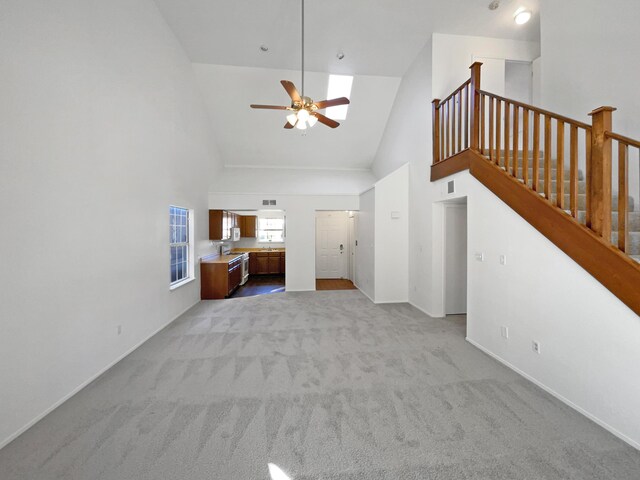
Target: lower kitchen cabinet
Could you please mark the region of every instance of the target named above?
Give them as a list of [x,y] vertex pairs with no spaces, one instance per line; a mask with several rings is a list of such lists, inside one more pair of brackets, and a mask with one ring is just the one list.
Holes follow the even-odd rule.
[[201,299],[221,299],[231,295],[240,284],[242,279],[242,274],[241,257],[239,257],[227,263],[217,262],[204,262],[200,264],[201,272]]
[[271,274],[285,274],[285,252],[250,252],[250,274],[258,275]]

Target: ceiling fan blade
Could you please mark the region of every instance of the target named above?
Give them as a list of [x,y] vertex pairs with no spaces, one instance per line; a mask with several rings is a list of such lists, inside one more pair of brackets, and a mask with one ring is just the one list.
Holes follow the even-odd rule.
[[348,98],[344,97],[340,97],[335,99],[319,101],[320,102],[315,102],[317,109],[322,109],[334,106],[350,104],[350,100]]
[[285,129],[292,129],[295,127],[292,124],[287,121],[285,125],[284,126]]
[[283,110],[287,110],[291,107],[283,106],[263,105],[261,105],[251,104],[250,107],[256,109],[266,109]]
[[335,128],[339,126],[341,124],[319,113],[315,112],[311,114],[316,117],[320,123],[322,123],[327,126],[331,128]]
[[293,83],[287,80],[281,80],[281,83],[291,98],[293,102],[297,103],[301,103],[302,101],[301,97]]

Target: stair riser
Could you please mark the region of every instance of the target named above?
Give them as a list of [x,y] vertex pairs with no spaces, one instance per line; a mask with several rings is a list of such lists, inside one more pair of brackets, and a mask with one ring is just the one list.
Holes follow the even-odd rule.
[[[627,254],[632,255],[640,255],[640,232],[632,232],[628,234],[628,241],[626,251]],[[618,233],[614,232],[612,235],[612,244],[617,246],[618,237]]]
[[[539,173],[538,178],[539,182],[543,182],[545,177],[543,172],[545,172],[544,167],[539,167]],[[556,170],[557,169],[553,168],[550,170],[551,174],[551,180],[554,181],[556,180]],[[570,170],[566,169],[564,173],[565,182],[570,179]],[[578,181],[584,181],[585,177],[582,171],[578,171]],[[530,182],[533,177],[533,169],[529,166],[528,171]],[[523,178],[523,170],[520,166],[518,169],[518,178]],[[510,168],[510,172],[512,172],[512,168]]]
[[[586,194],[578,194],[578,210],[586,210]],[[635,212],[634,198],[628,198],[628,212]],[[570,207],[570,195],[565,193],[564,198],[564,208],[568,210]],[[612,200],[612,210],[617,212],[618,208],[618,199],[614,196]],[[551,202],[555,204],[557,196],[552,191],[551,198]],[[538,193],[544,193],[542,189],[542,191]]]
[[[628,215],[627,227],[628,231],[633,232],[640,232],[640,212],[629,212]],[[612,230],[618,230],[618,212],[612,212]],[[578,212],[578,221],[583,224],[585,224],[586,218],[586,213],[584,210]]]

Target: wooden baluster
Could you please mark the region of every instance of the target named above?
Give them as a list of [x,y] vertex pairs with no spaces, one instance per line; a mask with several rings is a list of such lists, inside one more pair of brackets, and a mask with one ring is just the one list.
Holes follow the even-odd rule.
[[618,230],[618,248],[624,252],[627,252],[628,238],[628,230],[627,232],[628,217],[628,145],[618,142]]
[[565,201],[564,200],[564,125],[564,121],[557,120],[557,153],[556,176],[556,205],[560,208],[564,210]]
[[462,151],[462,127],[463,123],[462,110],[462,90],[457,94],[458,98],[458,151]]
[[571,125],[570,130],[570,207],[571,215],[575,218],[577,218],[578,206],[578,133],[578,127],[574,125]]
[[591,182],[589,173],[591,170],[591,162],[592,154],[591,156],[592,146],[592,133],[590,128],[585,131],[585,153],[586,151],[585,160],[585,185],[586,187],[585,224],[587,227],[591,228]]
[[469,85],[468,83],[465,87],[465,123],[465,148],[469,148],[469,92]]
[[533,159],[532,172],[533,176],[532,183],[532,187],[535,192],[539,191],[539,168],[540,146],[540,115],[538,112],[534,112],[533,122],[534,120],[533,129]]
[[495,161],[497,165],[501,165],[501,131],[502,121],[501,117],[502,107],[502,101],[496,98],[496,129],[495,134],[496,150],[496,154]]
[[450,137],[450,148],[452,157],[456,153],[455,148],[455,104],[453,98],[449,99],[450,117],[451,121],[450,130],[451,128]]
[[516,104],[513,107],[513,141],[512,145],[513,153],[513,175],[518,179],[518,170],[519,164],[518,160],[519,154],[518,149],[519,151],[519,108]]
[[510,173],[510,136],[510,113],[511,107],[510,103],[505,101],[504,124],[504,166],[507,173]]
[[481,62],[475,62],[470,66],[471,72],[470,86],[471,94],[471,120],[470,124],[471,146],[470,148],[477,151],[479,147],[479,122],[480,112],[479,91],[481,87],[480,83],[481,75]]
[[491,161],[495,163],[495,157],[496,159],[494,148],[494,101],[492,97],[488,97],[489,105],[489,156]]
[[612,130],[612,112],[616,110],[611,107],[602,107],[592,112],[592,135],[591,168],[588,174],[590,178],[591,216],[591,229],[608,242],[611,242],[612,183],[612,140],[604,133]]
[[434,164],[440,161],[440,116],[439,99],[434,99],[432,102],[432,115],[433,137],[432,144],[433,142],[433,162]]
[[528,186],[529,184],[529,177],[528,168],[529,164],[528,160],[529,132],[529,111],[526,107],[523,110],[523,147],[522,145],[523,156],[522,160],[523,178],[524,184]]
[[480,99],[481,104],[480,125],[480,142],[481,140],[480,147],[481,152],[484,156],[485,152],[485,138],[486,134],[485,132],[486,128],[485,124],[486,124],[485,114],[486,116],[485,107],[485,96],[481,94]]
[[551,200],[551,184],[552,180],[551,163],[551,118],[549,115],[545,115],[544,151],[543,153],[544,161],[544,189],[545,197],[549,200]]
[[452,130],[451,135],[451,150],[453,156],[456,152],[456,114],[456,107],[455,94],[449,101],[451,105],[451,126]]
[[445,103],[445,158],[450,158],[450,149],[449,151],[450,144],[449,140],[450,136],[450,128],[449,107],[449,103],[447,100]]

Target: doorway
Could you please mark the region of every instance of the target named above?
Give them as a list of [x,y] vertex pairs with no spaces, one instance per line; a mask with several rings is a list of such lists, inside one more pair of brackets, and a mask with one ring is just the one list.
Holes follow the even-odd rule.
[[466,197],[444,203],[444,306],[446,315],[466,315],[467,309],[467,206]]
[[352,289],[356,288],[352,282],[355,265],[353,257],[355,253],[351,245],[355,240],[355,223],[354,216],[351,212],[343,211],[317,211],[316,216],[316,239],[315,254],[316,276],[316,290],[333,290]]

